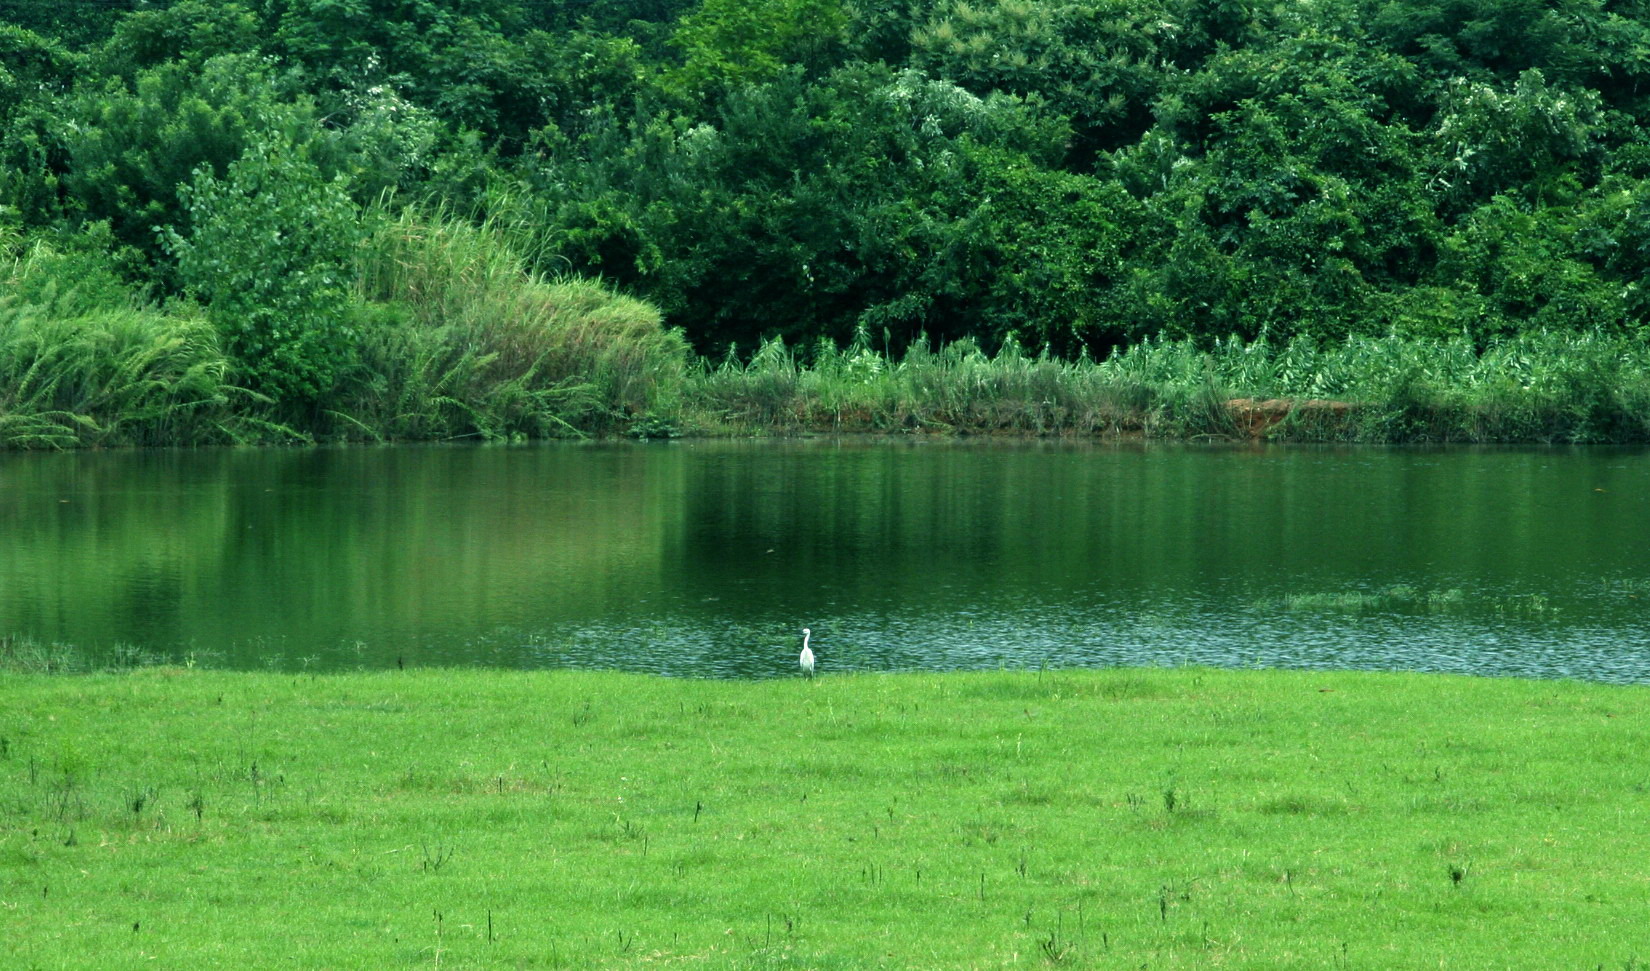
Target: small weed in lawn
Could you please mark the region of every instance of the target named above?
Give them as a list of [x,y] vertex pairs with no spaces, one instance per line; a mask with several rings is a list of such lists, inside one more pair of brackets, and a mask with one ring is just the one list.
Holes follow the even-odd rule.
[[454,847],[437,845],[432,849],[428,844],[420,844],[423,855],[421,866],[423,871],[429,873],[439,872],[444,865],[449,862],[454,853]]
[[1040,949],[1047,960],[1057,964],[1063,961],[1072,953],[1074,946],[1073,942],[1063,936],[1063,915],[1057,913],[1056,929],[1051,930],[1048,937],[1039,941]]

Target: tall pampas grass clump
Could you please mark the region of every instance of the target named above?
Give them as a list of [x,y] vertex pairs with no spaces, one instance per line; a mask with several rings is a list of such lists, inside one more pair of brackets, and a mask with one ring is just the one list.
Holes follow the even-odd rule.
[[677,411],[689,348],[679,333],[664,327],[657,309],[584,279],[552,279],[530,272],[501,227],[405,209],[382,217],[365,236],[356,265],[356,294],[365,318],[360,328],[362,371],[339,408],[351,424],[381,437],[415,439],[503,439],[621,431],[634,422],[666,420]]

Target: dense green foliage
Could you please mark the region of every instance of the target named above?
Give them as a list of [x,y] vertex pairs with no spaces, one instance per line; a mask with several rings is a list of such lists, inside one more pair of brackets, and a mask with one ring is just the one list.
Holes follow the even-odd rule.
[[0,639],[0,929],[12,967],[106,969],[267,965],[300,968],[1322,968],[1639,967],[1650,948],[1641,906],[1646,688],[1352,672],[1135,670],[833,676],[760,682],[696,681],[594,672],[416,671],[315,676],[156,669],[69,677],[15,673],[24,647]]
[[[656,309],[583,280],[547,281],[530,273],[496,228],[404,211],[353,213],[337,186],[290,156],[266,155],[262,149],[236,161],[221,184],[203,170],[181,192],[199,218],[190,237],[167,236],[165,250],[178,254],[177,271],[200,302],[183,297],[155,303],[120,278],[107,223],[59,241],[0,239],[0,447],[303,441],[325,436],[377,439],[505,439],[611,431],[641,416],[677,409],[687,347],[678,333],[663,329]],[[257,191],[266,179],[300,181],[273,193]]]
[[231,355],[242,362],[250,385],[274,399],[296,404],[318,402],[331,396],[352,349],[346,275],[355,239],[356,218],[351,204],[339,182],[327,182],[287,144],[260,141],[230,165],[223,181],[202,168],[180,192],[189,215],[190,236],[168,235],[169,247],[177,258],[180,281],[205,304]]
[[[110,442],[161,444],[178,441],[222,440],[232,436],[228,397],[234,393],[226,381],[228,365],[211,326],[188,307],[170,312],[134,305],[126,289],[95,253],[57,251],[37,242],[21,253],[0,253],[0,445],[15,447],[61,446]],[[64,280],[76,280],[76,287],[59,290]]]
[[[97,249],[141,309],[202,304],[237,387],[268,405],[261,418],[309,435],[365,424],[345,405],[372,340],[404,295],[361,299],[344,252],[370,238],[387,194],[415,212],[465,215],[499,233],[529,280],[582,274],[655,305],[701,354],[750,356],[765,339],[809,349],[867,334],[893,356],[922,341],[972,340],[991,354],[1009,344],[1098,359],[1148,339],[1330,345],[1365,337],[1461,342],[1473,353],[1538,334],[1635,341],[1650,315],[1650,9],[1643,0],[1316,0],[1271,6],[1246,0],[626,0],[593,4],[571,0],[182,0],[154,3],[8,3],[0,29],[0,232],[57,251]],[[603,414],[634,413],[632,403],[602,402]]]
[[1225,439],[1263,436],[1277,441],[1621,443],[1650,443],[1650,346],[1626,337],[1536,332],[1493,341],[1481,350],[1464,337],[1428,341],[1391,335],[1321,342],[1299,335],[1287,342],[1226,340],[1204,349],[1190,339],[1142,342],[1097,363],[1028,355],[1011,342],[993,356],[966,339],[937,350],[915,343],[901,356],[886,355],[857,342],[842,351],[829,344],[815,350],[808,365],[780,341],[766,342],[748,362],[730,359],[692,375],[686,397],[696,405],[698,424],[738,433],[780,430],[1098,435]]

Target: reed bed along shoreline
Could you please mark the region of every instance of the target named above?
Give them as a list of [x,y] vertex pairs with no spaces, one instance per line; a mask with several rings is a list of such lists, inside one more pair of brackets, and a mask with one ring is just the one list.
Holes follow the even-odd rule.
[[992,355],[965,341],[934,350],[920,343],[897,356],[860,346],[817,346],[805,355],[775,340],[749,358],[696,363],[663,336],[632,348],[624,330],[663,335],[655,319],[585,283],[541,284],[528,310],[569,337],[530,347],[543,325],[491,327],[485,297],[463,307],[482,320],[439,317],[449,297],[418,305],[380,304],[354,381],[324,413],[300,421],[241,389],[201,321],[133,310],[70,321],[59,333],[0,303],[0,448],[47,448],[136,445],[280,444],[331,442],[518,441],[539,438],[750,437],[853,433],[1392,444],[1642,444],[1650,441],[1650,347],[1604,334],[1515,337],[1479,352],[1462,341],[1437,343],[1395,337],[1351,339],[1331,346],[1299,339],[1283,346],[1233,340],[1206,349],[1189,342],[1142,343],[1102,361],[1064,361],[1008,347]]
[[416,670],[324,675],[144,667],[122,673],[58,676],[0,671],[0,946],[9,967],[586,968],[1011,968],[1636,967],[1650,955],[1641,874],[1650,716],[1644,687],[1407,674],[1151,669],[848,675],[738,683],[571,671]]
[[1204,439],[1264,438],[1275,441],[1397,443],[1639,443],[1650,440],[1650,351],[1636,341],[1599,334],[1540,334],[1507,339],[1479,352],[1464,340],[1422,341],[1393,336],[1353,338],[1329,345],[1300,338],[1283,345],[1233,340],[1202,348],[1190,341],[1143,343],[1100,362],[1059,360],[1009,347],[991,356],[966,341],[933,351],[918,343],[898,359],[858,343],[843,351],[826,344],[804,357],[776,342],[766,344],[747,362],[732,360],[690,376],[684,396],[694,427],[732,433],[816,431],[890,431]]
[[828,342],[798,348],[776,340],[717,362],[699,358],[652,306],[581,279],[547,279],[530,272],[501,227],[402,210],[373,212],[365,221],[346,310],[354,340],[334,386],[315,402],[280,402],[251,391],[201,308],[182,298],[158,303],[129,289],[102,257],[37,241],[0,257],[0,448],[420,441],[516,441],[540,438],[750,436],[854,432],[1376,443],[1650,443],[1650,347],[1633,335],[1601,332],[1526,332],[1478,347],[1462,337],[1356,336],[1334,341],[1148,340],[1099,359],[1062,360],[1009,344],[990,353],[972,341],[877,348],[863,331],[845,347]]

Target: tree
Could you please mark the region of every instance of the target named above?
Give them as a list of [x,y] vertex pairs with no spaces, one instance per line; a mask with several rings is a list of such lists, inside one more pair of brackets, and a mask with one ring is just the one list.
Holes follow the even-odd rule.
[[1597,181],[1601,158],[1596,141],[1599,118],[1599,99],[1595,92],[1558,89],[1548,85],[1539,70],[1527,70],[1509,91],[1488,84],[1457,79],[1452,83],[1433,133],[1441,160],[1434,180],[1447,201],[1456,206],[1479,204],[1503,192],[1516,191],[1535,205],[1571,200],[1584,184]]
[[176,258],[180,280],[205,305],[229,352],[252,388],[279,402],[290,413],[312,408],[325,398],[354,357],[349,298],[350,263],[360,234],[358,214],[340,179],[327,179],[292,140],[280,131],[260,132],[221,177],[202,166],[181,193],[188,215],[186,232],[169,227],[160,233],[166,249]]
[[525,19],[520,4],[509,0],[263,0],[264,17],[272,34],[271,48],[308,70],[318,94],[385,85],[453,125],[478,130],[490,136],[508,127],[521,132],[539,123],[529,67],[522,64],[517,39]]
[[76,68],[75,59],[60,44],[26,29],[0,22],[0,123],[6,121],[20,104],[36,96],[40,91],[60,91],[72,78]]
[[841,52],[848,18],[840,0],[703,0],[679,20],[670,41],[682,53],[683,65],[667,73],[663,86],[677,96],[692,100],[713,97],[746,85],[772,81],[793,65],[815,73],[833,65]]
[[182,0],[169,6],[151,10],[138,10],[121,20],[100,51],[103,69],[111,74],[130,75],[139,70],[174,61],[184,61],[198,69],[208,59],[223,54],[257,53],[260,47],[260,25],[254,12],[242,3],[207,0]]
[[287,100],[268,60],[252,55],[225,55],[209,59],[198,69],[176,60],[138,73],[129,87],[117,81],[89,82],[68,99],[48,128],[57,149],[66,209],[79,220],[110,222],[116,241],[152,261],[161,255],[155,231],[157,227],[185,222],[179,190],[199,169],[221,178],[257,134],[279,131],[285,142],[324,153],[324,146],[312,145],[320,131],[312,102],[301,96]]
[[1039,100],[1051,111],[1068,119],[1075,133],[1072,166],[1086,168],[1097,151],[1131,144],[1151,123],[1151,104],[1161,84],[1163,44],[1176,30],[1157,5],[1099,0],[1066,3],[1061,0],[943,0],[911,34],[913,65],[982,96],[996,91]]
[[1019,99],[1000,94],[985,98],[920,73],[860,65],[834,72],[815,84],[795,68],[771,83],[729,92],[711,125],[660,112],[624,128],[617,118],[522,168],[541,207],[527,221],[544,227],[542,252],[576,270],[607,275],[659,303],[705,352],[753,344],[762,337],[849,339],[857,327],[889,331],[900,341],[975,335],[992,344],[1011,338],[1072,348],[1087,340],[1110,341],[1116,324],[1103,296],[1119,274],[1119,256],[1132,241],[1139,208],[1117,185],[1049,168],[1063,154],[1069,129]]
[[1614,329],[1627,322],[1631,289],[1605,278],[1578,248],[1579,213],[1571,207],[1545,210],[1531,208],[1515,194],[1501,194],[1471,213],[1441,245],[1437,281],[1481,296],[1487,313],[1469,333],[1479,341],[1520,331]]
[[70,49],[82,49],[92,46],[105,38],[117,22],[131,10],[137,0],[110,0],[98,3],[66,3],[61,0],[7,0],[4,6],[4,21],[60,43]]
[[1330,338],[1378,325],[1372,310],[1382,292],[1413,285],[1428,268],[1440,230],[1426,182],[1425,140],[1408,125],[1407,65],[1392,56],[1366,58],[1349,42],[1310,30],[1264,50],[1233,50],[1211,57],[1202,70],[1179,80],[1157,107],[1159,125],[1147,138],[1111,157],[1116,175],[1149,205],[1158,226],[1171,227],[1136,265],[1137,335],[1287,337],[1300,332]]
[[48,222],[56,215],[58,183],[51,166],[51,138],[46,132],[48,121],[55,113],[52,105],[72,81],[78,60],[54,41],[22,28],[0,23],[0,218],[38,226]]

